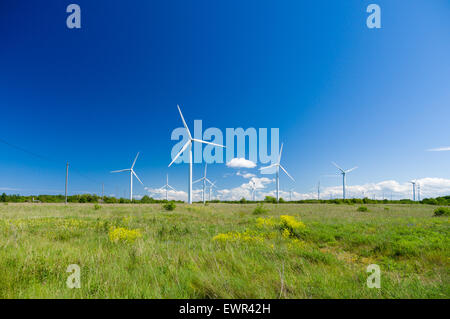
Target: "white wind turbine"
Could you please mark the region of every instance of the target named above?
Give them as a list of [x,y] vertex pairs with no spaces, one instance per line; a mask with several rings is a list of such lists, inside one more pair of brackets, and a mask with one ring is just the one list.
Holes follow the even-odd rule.
[[139,178],[134,171],[134,166],[139,155],[139,152],[138,152],[132,164],[131,168],[127,169],[118,170],[114,171],[111,171],[111,173],[117,173],[126,171],[130,171],[130,199],[132,202],[133,196],[133,175],[137,178],[139,182],[143,185],[142,181]]
[[173,158],[172,162],[168,165],[170,167],[177,159],[182,153],[188,149],[189,155],[188,154],[189,160],[189,173],[188,198],[188,203],[192,205],[192,146],[193,142],[197,142],[207,144],[213,145],[219,147],[225,148],[225,146],[205,141],[198,139],[194,139],[191,134],[185,121],[180,108],[179,105],[177,105],[183,124],[186,129],[188,136],[188,140],[177,155]]
[[[193,182],[193,184],[197,183],[198,182],[203,181],[202,198],[203,203],[205,204],[206,200],[206,183],[208,182],[211,186],[212,188],[213,183],[207,178],[207,164],[205,164],[204,176],[201,178]],[[210,198],[211,196],[211,189],[210,190]]]
[[343,198],[345,201],[345,195],[346,195],[345,191],[346,179],[346,174],[358,168],[357,166],[352,168],[348,170],[345,170],[340,167],[334,162],[331,163],[338,168],[341,172],[343,179]]
[[209,190],[209,201],[213,200],[212,199],[212,191],[213,187],[217,188],[218,187],[214,184],[218,181],[213,181],[215,182],[210,183]]
[[168,201],[168,193],[169,189],[173,190],[174,191],[176,190],[171,186],[169,185],[168,180],[168,174],[166,174],[166,184],[162,187],[160,188],[163,189],[166,191],[166,201]]
[[281,168],[287,176],[295,182],[295,181],[289,174],[284,167],[280,164],[281,160],[281,157],[283,148],[283,144],[282,143],[279,155],[278,162],[269,166],[261,168],[260,169],[260,170],[276,167],[276,196],[277,204],[279,201],[279,169]]
[[413,190],[413,201],[415,201],[415,197],[416,193],[415,188],[416,184],[416,180],[412,181],[409,182],[412,184]]
[[251,183],[252,195],[252,201],[255,201],[255,197],[256,185],[254,181],[249,182]]

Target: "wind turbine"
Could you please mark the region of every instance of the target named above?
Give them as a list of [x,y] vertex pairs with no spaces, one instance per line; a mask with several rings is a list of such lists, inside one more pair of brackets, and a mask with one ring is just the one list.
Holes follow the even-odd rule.
[[283,144],[282,143],[281,148],[279,154],[278,162],[269,166],[261,168],[260,169],[260,170],[276,167],[276,196],[277,204],[279,201],[279,169],[281,168],[287,176],[293,180],[295,183],[295,181],[289,174],[284,167],[280,164],[281,160],[281,157],[283,148]]
[[133,175],[137,178],[139,182],[143,185],[142,181],[139,178],[134,171],[134,166],[139,155],[139,152],[138,152],[132,164],[131,168],[127,169],[118,170],[114,171],[111,171],[111,173],[117,173],[126,171],[130,171],[130,201],[132,201],[133,197],[132,198],[133,188]]
[[210,182],[209,195],[209,201],[213,200],[212,199],[212,191],[213,187],[214,187],[218,188],[215,186],[216,181],[215,181],[211,183]]
[[357,166],[348,170],[345,170],[340,167],[334,162],[331,163],[338,168],[341,172],[343,179],[343,198],[345,201],[345,192],[346,178],[346,174],[358,168]]
[[289,194],[290,192],[290,201],[292,201],[292,194],[293,190],[291,187]]
[[214,184],[207,178],[206,172],[207,174],[207,164],[205,164],[204,176],[201,178],[193,182],[194,184],[198,182],[203,181],[202,199],[202,200],[205,205],[206,199],[206,193],[205,195],[206,189],[206,183],[207,181],[210,185]]
[[416,181],[410,181],[411,185],[412,183],[413,191],[413,201],[415,201],[415,196],[416,192],[415,191]]
[[249,182],[251,183],[252,195],[252,201],[255,201],[255,196],[256,186],[254,181]]
[[320,200],[320,181],[318,182],[317,191],[317,199]]
[[188,140],[185,144],[181,149],[179,153],[174,157],[172,161],[168,166],[169,167],[173,164],[182,153],[188,149],[189,155],[189,175],[188,196],[188,204],[192,204],[192,146],[193,142],[197,142],[207,144],[213,145],[219,147],[225,148],[225,146],[205,141],[198,139],[194,139],[191,134],[185,121],[180,108],[179,105],[177,105],[183,124],[186,129],[188,136]]
[[170,189],[174,191],[176,190],[171,186],[168,183],[168,174],[166,174],[166,184],[162,187],[161,188],[161,189],[165,189],[166,193],[166,201],[168,201],[168,190]]

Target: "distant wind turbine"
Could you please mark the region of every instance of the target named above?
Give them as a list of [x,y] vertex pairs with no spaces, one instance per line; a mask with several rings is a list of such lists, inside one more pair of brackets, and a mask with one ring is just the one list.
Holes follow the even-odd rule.
[[114,171],[111,171],[111,173],[117,173],[126,171],[130,171],[130,199],[132,202],[133,196],[133,175],[137,178],[139,182],[143,185],[142,181],[139,178],[134,171],[134,166],[139,155],[139,152],[138,152],[132,164],[131,168],[127,169],[118,170]]
[[252,201],[255,201],[255,196],[256,186],[254,181],[249,182],[251,183],[252,195]]
[[317,199],[320,200],[320,181],[318,182],[317,191]]
[[215,182],[210,183],[209,188],[209,201],[213,200],[212,199],[212,191],[213,187],[217,188],[218,187],[214,184],[218,181],[213,181]]
[[415,181],[410,181],[411,185],[412,183],[413,193],[413,201],[417,200],[415,198],[416,190],[415,192],[416,181],[414,180]]
[[203,181],[202,198],[203,203],[205,204],[206,200],[206,185],[207,181],[210,185],[214,184],[207,178],[207,164],[205,164],[204,176],[201,178],[193,182],[193,184],[197,183],[198,182]]
[[188,149],[189,155],[189,175],[188,196],[188,204],[192,204],[192,146],[193,142],[197,142],[212,145],[219,147],[225,148],[225,146],[205,141],[198,139],[194,139],[191,134],[186,123],[181,111],[179,105],[177,105],[183,124],[187,132],[189,140],[186,143],[181,149],[179,153],[174,157],[172,161],[168,166],[170,167],[177,159],[182,153]]
[[161,188],[161,189],[165,189],[166,193],[166,201],[168,201],[168,193],[169,189],[173,190],[174,191],[176,190],[171,186],[169,185],[168,180],[168,174],[166,174],[166,184],[162,187]]
[[334,162],[331,163],[338,168],[341,172],[343,179],[343,199],[345,200],[346,196],[345,198],[346,192],[345,193],[346,178],[346,174],[358,168],[359,167],[355,167],[348,170],[345,170],[340,167]]
[[295,181],[289,174],[284,167],[280,164],[281,160],[282,152],[283,148],[283,144],[282,143],[281,148],[279,153],[278,162],[276,163],[266,167],[260,168],[260,170],[276,167],[276,196],[277,204],[279,201],[279,169],[281,168],[287,176],[295,182]]

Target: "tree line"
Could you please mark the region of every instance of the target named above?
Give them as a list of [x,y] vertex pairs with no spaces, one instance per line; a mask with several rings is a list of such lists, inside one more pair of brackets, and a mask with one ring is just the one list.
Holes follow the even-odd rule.
[[[288,203],[311,204],[319,203],[328,204],[424,204],[445,206],[450,205],[450,196],[442,196],[444,197],[426,198],[420,201],[413,201],[409,199],[393,200],[376,200],[367,198],[337,199],[330,199],[314,200],[316,199],[303,200],[287,201],[282,198],[279,201],[280,204]],[[146,195],[139,199],[130,200],[125,198],[119,198],[107,196],[102,197],[94,194],[82,194],[78,195],[72,195],[67,197],[68,203],[96,203],[119,204],[131,204],[167,203],[167,200],[155,199]],[[54,203],[65,203],[65,195],[36,195],[34,196],[8,195],[4,193],[0,197],[0,202],[24,203],[29,202]],[[266,196],[264,200],[260,201],[251,201],[244,198],[234,201],[224,201],[216,200],[208,201],[211,203],[234,203],[238,204],[257,203],[265,202],[266,203],[276,203],[276,198],[271,196]],[[183,201],[170,201],[181,203]]]

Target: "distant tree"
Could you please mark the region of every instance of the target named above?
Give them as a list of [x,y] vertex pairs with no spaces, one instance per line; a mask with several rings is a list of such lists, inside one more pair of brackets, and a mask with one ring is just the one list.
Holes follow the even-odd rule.
[[245,204],[247,201],[243,196],[240,200],[241,205],[242,204]]
[[276,203],[276,198],[272,196],[265,196],[264,202],[271,203]]
[[4,193],[2,193],[0,201],[3,202],[7,202],[7,195]]

